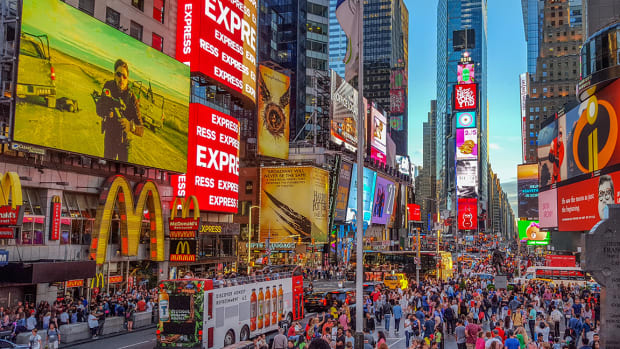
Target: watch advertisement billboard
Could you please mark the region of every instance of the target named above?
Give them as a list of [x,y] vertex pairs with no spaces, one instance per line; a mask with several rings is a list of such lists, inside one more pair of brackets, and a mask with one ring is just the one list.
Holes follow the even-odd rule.
[[541,228],[556,228],[558,225],[557,196],[557,189],[554,188],[543,192],[539,192],[538,196],[539,218],[539,223]]
[[371,108],[371,113],[370,117],[371,123],[371,137],[370,141],[371,151],[371,158],[383,164],[386,164],[387,142],[387,121],[383,112],[373,105]]
[[[333,70],[331,72],[331,98],[330,115],[331,119],[330,126],[330,140],[334,143],[338,145],[344,144],[345,148],[351,151],[356,151],[357,147],[357,133],[358,107],[358,95],[357,90],[348,83]],[[364,97],[364,111],[367,111],[367,102]]]
[[535,219],[539,218],[538,205],[538,164],[524,164],[522,165],[518,165],[517,171],[518,193],[518,216],[521,218]]
[[457,129],[460,128],[472,128],[476,127],[476,113],[472,111],[470,112],[457,112],[456,115],[456,125]]
[[346,161],[342,161],[340,171],[338,183],[338,187],[335,202],[335,221],[342,222],[346,220],[347,204],[349,195],[349,191],[351,179],[352,164]]
[[477,199],[473,198],[458,198],[458,230],[472,230],[477,229],[477,223],[478,219],[477,212]]
[[550,241],[550,234],[546,231],[540,229],[539,221],[535,220],[520,220],[518,222],[518,226],[519,240],[527,243],[527,245],[548,245]]
[[264,167],[260,169],[261,182],[260,193],[260,208],[259,227],[260,241],[264,243],[267,239],[271,242],[291,242],[298,237],[307,242],[314,240],[317,243],[327,243],[329,212],[329,172],[319,168],[306,166],[298,167]]
[[176,59],[190,66],[191,72],[199,72],[227,87],[231,92],[253,103],[257,102],[255,88],[257,81],[256,73],[257,17],[256,0],[179,0],[177,4],[177,40]]
[[260,64],[259,69],[258,123],[257,128],[258,147],[257,150],[258,154],[282,159],[288,159],[289,151],[289,140],[290,100],[290,77]]
[[396,194],[395,190],[395,186],[393,182],[381,176],[377,175],[376,180],[374,199],[371,222],[378,224],[387,224],[393,210],[394,198]]
[[57,0],[23,1],[15,107],[12,139],[19,142],[143,166],[183,173],[187,165],[188,110],[190,80],[187,66],[73,7]]
[[457,71],[457,78],[458,84],[467,84],[474,83],[475,81],[475,73],[474,64],[472,63],[465,63],[463,64],[458,64]]
[[538,164],[539,168],[538,172],[539,176],[539,186],[542,188],[557,182],[560,177],[561,179],[560,167],[564,160],[565,150],[563,137],[558,137],[558,124],[557,120],[554,120],[539,131],[537,152],[538,154]]
[[477,108],[477,84],[472,83],[470,84],[466,84],[454,85],[454,110],[460,111],[461,110],[473,110]]
[[[191,115],[187,173],[184,179],[178,180],[179,184],[184,184],[188,195],[195,195],[199,201],[201,210],[220,212],[237,213],[239,180],[239,121],[232,117],[201,104],[193,103],[190,106]],[[176,190],[181,190],[177,185]]]
[[[376,172],[364,167],[363,176],[363,221],[370,224],[372,213],[373,200],[375,189],[376,178],[377,176]],[[357,164],[354,162],[351,177],[351,186],[350,186],[346,220],[348,222],[352,222],[357,220]]]
[[468,128],[464,129],[462,128],[456,130],[456,160],[476,160],[478,155],[478,132],[477,128]]
[[477,160],[456,160],[456,172],[457,198],[476,198],[478,194],[478,181]]

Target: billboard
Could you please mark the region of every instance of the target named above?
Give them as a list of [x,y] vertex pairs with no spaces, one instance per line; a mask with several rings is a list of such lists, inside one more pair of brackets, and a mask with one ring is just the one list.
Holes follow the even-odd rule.
[[352,164],[346,161],[342,161],[340,171],[338,183],[338,187],[335,202],[335,214],[334,221],[342,222],[346,220],[347,204],[349,195],[349,191],[351,179]]
[[461,128],[456,130],[456,160],[476,160],[478,155],[478,132],[477,128],[467,128],[465,129]]
[[520,241],[524,241],[527,242],[527,245],[548,245],[550,241],[550,235],[548,232],[540,230],[540,226],[538,221],[530,220],[519,220],[518,223],[518,229],[519,237]]
[[387,121],[383,112],[373,105],[370,110],[371,130],[371,137],[370,141],[371,151],[371,158],[383,164],[386,164],[387,144]]
[[393,182],[381,176],[377,176],[376,181],[372,214],[371,222],[379,224],[387,224],[390,217],[393,211],[394,206],[394,198],[396,194],[395,190],[395,186]]
[[290,110],[291,88],[291,78],[268,67],[260,65],[258,75],[258,154],[283,159],[288,159],[288,150]]
[[456,160],[456,170],[457,198],[476,198],[478,194],[478,181],[477,160]]
[[420,222],[421,220],[421,214],[420,205],[414,204],[407,204],[408,214],[408,220],[411,221]]
[[236,213],[238,205],[239,173],[239,138],[240,130],[239,121],[228,115],[201,104],[193,103],[190,106],[191,115],[187,173],[184,179],[179,178],[175,190],[179,191],[179,184],[184,185],[188,195],[195,195],[198,199],[202,209],[208,211]]
[[411,175],[411,165],[410,160],[408,156],[397,155],[395,156],[396,162],[396,166],[399,172],[406,175]]
[[458,64],[457,69],[457,76],[458,84],[467,84],[474,83],[475,81],[475,73],[474,64],[472,63],[464,63],[462,64]]
[[395,114],[400,114],[404,113],[405,105],[405,90],[403,89],[391,89],[390,92],[390,113]]
[[554,228],[558,226],[557,196],[557,189],[554,188],[543,192],[539,192],[538,196],[539,218],[539,223],[541,228]]
[[[355,89],[334,71],[332,69],[331,74],[331,99],[330,114],[331,118],[330,133],[330,140],[334,143],[338,145],[344,144],[345,148],[354,152],[357,148],[357,137],[356,133],[358,116],[358,94],[356,89]],[[367,111],[366,100],[364,97],[365,109],[363,110]]]
[[398,131],[402,131],[404,128],[404,124],[403,115],[398,115],[396,116],[392,116],[389,118],[390,122],[390,128],[393,130]]
[[458,197],[458,229],[463,230],[472,230],[477,229],[478,214],[477,211],[477,198],[462,198]]
[[390,88],[391,90],[398,89],[404,89],[408,87],[407,82],[407,71],[404,69],[396,69],[391,71],[390,76]]
[[[363,176],[364,179],[363,184],[363,221],[370,224],[372,213],[373,200],[375,189],[376,178],[377,176],[376,172],[364,167]],[[351,177],[351,184],[349,193],[349,197],[347,209],[346,221],[351,222],[357,219],[357,164],[354,162]]]
[[454,85],[454,110],[460,111],[461,110],[472,110],[477,108],[477,84],[473,83],[469,84]]
[[560,167],[564,160],[564,156],[565,150],[563,138],[558,138],[558,124],[557,120],[553,120],[551,123],[544,127],[539,131],[537,152],[538,154],[538,164],[539,168],[538,172],[539,176],[539,184],[541,188],[557,182],[560,177]]
[[260,195],[260,207],[259,230],[260,241],[264,242],[268,239],[272,242],[291,242],[291,235],[296,235],[305,241],[313,239],[317,243],[326,243],[328,234],[329,206],[329,172],[315,167],[262,167],[260,171],[261,180]]
[[523,162],[525,162],[527,157],[526,144],[527,146],[526,127],[527,121],[526,119],[527,115],[526,110],[527,112],[526,104],[529,88],[528,84],[529,80],[528,73],[523,73],[519,75],[520,89],[520,107],[521,115],[522,123],[521,121],[522,145],[522,152]]
[[522,218],[536,219],[539,217],[538,200],[538,164],[525,164],[523,165],[518,165],[517,177],[518,181],[518,216]]
[[256,102],[256,75],[257,15],[256,0],[223,0],[219,1],[213,0],[196,1],[192,0],[179,0],[177,4],[177,41],[176,58],[190,66],[192,72],[199,72],[227,87],[232,92],[252,102]]
[[476,127],[476,113],[473,111],[469,112],[457,112],[456,115],[456,125],[457,129],[460,128],[471,128]]
[[16,91],[17,101],[15,108],[13,136],[15,141],[144,166],[184,173],[187,163],[187,138],[189,87],[189,69],[181,63],[71,6],[56,0],[23,1],[20,48]]

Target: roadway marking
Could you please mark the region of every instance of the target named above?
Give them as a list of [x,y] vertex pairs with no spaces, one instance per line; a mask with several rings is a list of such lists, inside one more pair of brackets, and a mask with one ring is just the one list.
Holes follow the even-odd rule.
[[137,343],[121,347],[117,348],[119,349],[123,349],[128,348],[139,345],[149,343],[153,341],[155,341],[155,339],[151,339],[153,340],[144,341]]

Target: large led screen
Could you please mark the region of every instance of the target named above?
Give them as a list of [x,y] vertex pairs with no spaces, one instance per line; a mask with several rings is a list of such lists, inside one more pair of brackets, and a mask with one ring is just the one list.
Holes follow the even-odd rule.
[[58,0],[25,0],[23,4],[19,58],[13,136],[15,141],[155,168],[159,168],[182,173],[186,170],[189,91],[189,69],[185,65],[78,10]]
[[456,115],[456,127],[459,128],[471,128],[476,127],[476,113],[473,111],[469,112],[457,112]]
[[387,224],[393,210],[395,191],[395,186],[393,182],[381,176],[377,175],[376,180],[374,199],[371,222],[378,224]]
[[525,164],[518,166],[517,176],[518,182],[518,216],[521,218],[537,219],[539,214],[538,205],[538,164]]
[[[373,200],[374,196],[376,179],[377,175],[376,172],[364,167],[363,176],[363,221],[370,224],[372,213]],[[351,184],[347,209],[346,222],[357,221],[357,164],[354,162],[351,177]]]
[[539,192],[538,196],[539,216],[539,223],[541,228],[556,228],[558,225],[557,196],[557,189],[550,189],[550,190]]
[[[358,107],[358,95],[357,90],[348,83],[333,70],[331,72],[331,99],[330,114],[331,118],[330,133],[330,140],[334,143],[338,145],[344,144],[345,148],[354,152],[357,148],[357,133]],[[367,102],[364,97],[364,111],[367,111]]]
[[298,237],[306,241],[313,239],[317,243],[327,243],[329,204],[328,192],[329,186],[329,172],[315,167],[283,167],[269,168],[265,167],[260,169],[261,182],[260,195],[260,216],[259,220],[260,240],[274,242],[292,242]]
[[259,69],[259,84],[258,88],[259,92],[258,105],[258,123],[257,128],[258,132],[258,154],[283,159],[288,159],[289,151],[289,126],[290,104],[290,77],[260,64]]
[[458,229],[463,230],[472,230],[477,229],[478,216],[477,213],[477,199],[473,198],[458,198]]
[[373,105],[370,109],[371,133],[370,146],[371,144],[371,158],[382,164],[386,164],[387,144],[387,120],[382,111]]
[[472,83],[470,84],[462,84],[454,86],[454,110],[460,111],[461,110],[473,110],[477,108],[477,84]]
[[545,187],[551,184],[556,183],[561,179],[560,167],[564,160],[565,150],[563,138],[558,138],[558,123],[556,119],[539,131],[538,140],[538,146],[537,150],[538,154],[538,164],[539,168],[538,172],[539,178],[539,183],[540,187]]
[[256,99],[256,88],[257,78],[256,74],[257,16],[256,0],[178,0],[177,5],[177,48],[176,59],[190,65],[192,72],[200,72],[220,83],[239,96],[254,103]]
[[456,129],[456,160],[476,160],[478,155],[478,130],[475,128],[470,128],[462,129]]
[[335,202],[335,216],[334,220],[340,222],[345,221],[346,217],[347,208],[347,204],[349,196],[349,192],[351,179],[352,164],[346,161],[342,161],[340,171],[338,183],[338,187]]
[[518,223],[518,227],[519,239],[527,243],[527,245],[548,245],[550,241],[550,235],[547,231],[541,230],[538,220],[519,220]]
[[457,198],[476,198],[478,194],[478,181],[477,160],[456,160],[456,170]]
[[467,84],[474,83],[475,81],[475,73],[474,64],[472,63],[465,63],[463,64],[458,64],[457,71],[457,78],[458,84]]

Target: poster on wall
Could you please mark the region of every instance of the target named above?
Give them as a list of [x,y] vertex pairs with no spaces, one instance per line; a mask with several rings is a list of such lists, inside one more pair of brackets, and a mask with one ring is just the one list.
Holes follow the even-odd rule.
[[525,164],[523,165],[518,165],[517,177],[518,189],[518,214],[519,218],[537,219],[539,214],[538,211],[538,164]]
[[383,164],[386,164],[387,144],[387,121],[383,112],[373,105],[370,112],[371,131],[370,135],[371,135],[370,143],[371,147],[371,158]]
[[478,194],[478,181],[477,160],[456,160],[456,170],[457,198],[476,198]]
[[392,213],[395,193],[395,187],[393,182],[379,175],[376,178],[375,190],[371,222],[378,224],[386,224],[388,221]]
[[557,189],[554,188],[543,192],[539,192],[538,196],[539,218],[539,223],[541,228],[555,228],[558,226],[557,195]]
[[263,167],[260,171],[261,178],[259,232],[261,242],[271,239],[269,241],[288,242],[293,241],[290,235],[297,235],[304,241],[309,241],[313,238],[316,243],[327,243],[329,201],[328,197],[329,181],[329,172],[315,167],[283,167],[271,168]]
[[[372,213],[373,200],[374,196],[377,173],[365,167],[364,166],[363,177],[363,221],[370,224]],[[348,222],[352,222],[357,220],[357,164],[354,162],[351,177],[351,186],[350,186],[346,220]]]
[[476,160],[478,156],[478,130],[475,128],[467,128],[463,129],[456,129],[456,160]]
[[257,137],[258,144],[257,153],[261,155],[284,159],[288,159],[289,151],[289,139],[290,99],[290,77],[265,66],[259,65],[258,104],[258,114]]
[[346,220],[347,204],[349,195],[349,191],[351,179],[352,164],[346,161],[342,161],[338,183],[338,187],[335,202],[335,216],[334,220],[338,222],[342,222]]
[[458,198],[458,229],[463,230],[470,230],[477,229],[478,213],[478,200],[474,198]]

